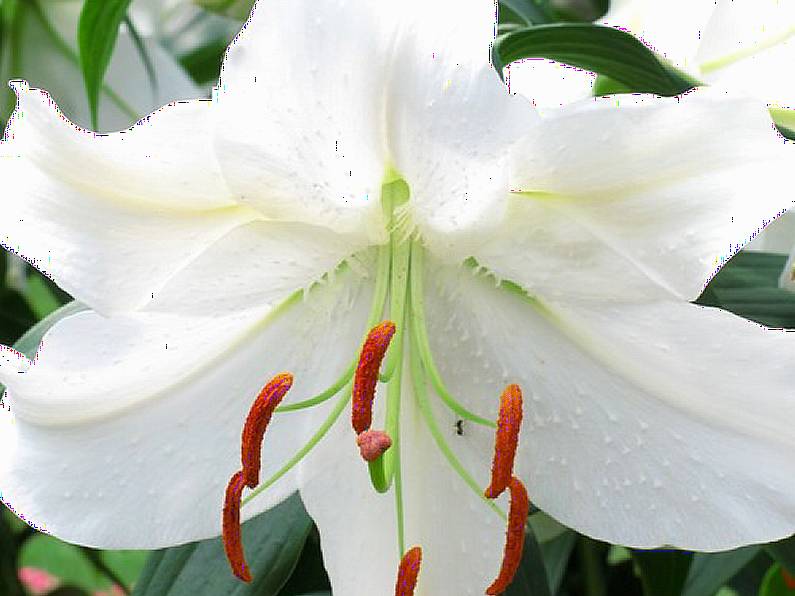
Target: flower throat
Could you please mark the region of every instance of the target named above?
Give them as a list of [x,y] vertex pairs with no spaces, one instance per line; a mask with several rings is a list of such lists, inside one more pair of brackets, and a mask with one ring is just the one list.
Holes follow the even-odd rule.
[[[508,523],[505,551],[499,575],[486,590],[485,594],[501,594],[511,582],[520,562],[529,503],[525,487],[512,473],[522,415],[522,395],[518,385],[508,385],[501,398],[498,423],[473,413],[460,403],[447,388],[434,361],[427,330],[423,296],[424,249],[413,233],[408,213],[409,187],[401,178],[393,176],[382,186],[382,204],[389,231],[389,242],[379,247],[373,300],[361,349],[341,376],[328,388],[312,398],[285,405],[278,405],[292,385],[292,375],[284,372],[267,383],[254,402],[243,429],[240,470],[230,478],[224,501],[222,521],[224,547],[233,573],[245,582],[252,579],[243,552],[240,531],[240,509],[275,483],[305,457],[322,439],[351,401],[352,435],[368,468],[373,489],[379,493],[393,492],[397,519],[399,568],[395,594],[411,596],[418,578],[422,553],[418,545],[406,550],[400,455],[400,413],[404,368],[410,372],[414,399],[437,448],[460,478],[487,506]],[[337,404],[307,443],[269,479],[259,483],[260,456],[266,428],[273,414],[283,415],[318,405],[338,396]],[[440,400],[460,419],[496,430],[494,460],[491,479],[485,491],[455,455],[440,428],[431,407],[428,389],[429,383]],[[379,383],[385,385],[386,411],[383,430],[372,429],[372,408]],[[510,510],[507,514],[493,502],[507,489],[510,493]],[[243,488],[253,489],[244,499]],[[408,367],[403,367],[406,352],[408,356]],[[293,302],[301,291],[287,299]],[[349,266],[344,261],[338,269]]]

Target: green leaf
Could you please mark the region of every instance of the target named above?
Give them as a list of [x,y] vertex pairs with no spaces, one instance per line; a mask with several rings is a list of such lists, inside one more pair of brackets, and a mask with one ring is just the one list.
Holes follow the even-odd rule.
[[550,592],[545,565],[541,549],[532,530],[525,531],[525,541],[522,556],[522,560],[513,581],[505,592],[503,596],[550,596]]
[[577,535],[574,531],[568,530],[553,539],[540,545],[548,580],[549,587],[552,594],[556,594],[560,587],[572,552],[577,540]]
[[93,128],[98,129],[98,104],[105,74],[117,40],[120,25],[125,17],[131,0],[85,0],[78,23],[78,43],[81,66],[91,114]]
[[740,251],[725,265],[711,281],[696,303],[707,306],[716,306],[767,326],[777,328],[795,328],[795,294],[778,286],[778,279],[786,263],[787,256],[753,251]]
[[[523,21],[523,24],[543,24],[552,22],[554,18],[547,1],[525,0],[500,0],[499,5],[501,11],[505,9]],[[519,22],[515,20],[512,22]]]
[[255,0],[194,0],[194,3],[208,11],[225,16],[241,20],[247,19]]
[[770,567],[763,580],[759,590],[759,596],[795,596],[795,589],[788,588],[782,573],[782,567],[779,563]]
[[663,95],[677,95],[692,87],[694,82],[663,64],[660,59],[640,41],[628,33],[609,27],[584,23],[552,24],[524,28],[498,37],[494,44],[493,61],[499,73],[505,66],[517,60],[528,58],[547,58],[604,75],[636,92],[645,92]]
[[760,552],[761,546],[750,546],[729,551],[716,553],[695,553],[682,594],[682,596],[712,596],[755,557]]
[[22,549],[19,563],[21,567],[33,567],[42,569],[57,577],[64,583],[79,587],[89,592],[108,588],[111,584],[107,578],[99,572],[83,555],[79,547],[65,543],[44,534],[36,534],[26,541]]
[[639,572],[645,596],[680,596],[685,583],[692,560],[692,553],[675,550],[632,550],[632,556]]
[[305,542],[312,528],[312,522],[305,510],[298,495],[294,494],[280,505],[250,520],[243,525],[243,545],[254,580],[248,585],[234,577],[229,569],[220,538],[212,539],[153,552],[150,557],[133,592],[134,596],[195,596],[199,594],[220,594],[232,596],[275,596],[289,578],[301,554]]
[[221,65],[225,51],[229,44],[229,40],[224,37],[218,37],[191,51],[179,57],[179,60],[181,65],[197,83],[206,83],[217,80],[219,75]]
[[770,556],[775,560],[783,565],[791,574],[795,575],[795,536],[794,536],[775,542],[768,544],[765,548]]

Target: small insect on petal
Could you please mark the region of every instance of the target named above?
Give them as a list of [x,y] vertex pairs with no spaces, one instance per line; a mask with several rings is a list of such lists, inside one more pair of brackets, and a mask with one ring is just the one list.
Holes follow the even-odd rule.
[[400,563],[397,580],[395,588],[395,596],[413,596],[419,574],[422,556],[422,551],[420,547],[416,546],[407,551],[402,558]]
[[368,334],[363,346],[355,373],[352,397],[352,424],[357,435],[369,429],[372,421],[372,405],[381,364],[390,342],[396,330],[395,324],[390,321],[384,321],[372,329]]
[[251,407],[243,428],[241,446],[241,456],[243,477],[246,485],[250,488],[255,488],[259,483],[259,476],[261,464],[261,450],[264,434],[274,411],[293,384],[293,376],[289,373],[281,373],[270,380],[260,392]]
[[522,393],[519,385],[513,384],[506,387],[501,397],[495,442],[495,448],[490,486],[485,490],[485,496],[493,499],[498,497],[508,486],[512,479],[514,462],[523,415],[522,406]]
[[222,540],[225,552],[231,568],[235,576],[246,582],[250,582],[252,578],[245,560],[241,538],[240,513],[241,497],[244,486],[243,471],[238,471],[232,476],[226,489],[222,519]]
[[524,530],[530,506],[527,492],[521,481],[514,477],[509,483],[510,497],[510,505],[505,548],[501,568],[498,576],[486,591],[486,595],[493,596],[498,595],[505,591],[512,581],[521,561],[524,542]]
[[385,431],[372,430],[368,430],[361,433],[357,436],[357,444],[359,447],[362,458],[368,462],[374,461],[392,446],[392,441],[389,435]]

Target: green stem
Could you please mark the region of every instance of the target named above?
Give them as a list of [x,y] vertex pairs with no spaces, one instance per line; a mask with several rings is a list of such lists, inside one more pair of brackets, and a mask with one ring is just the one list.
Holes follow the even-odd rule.
[[414,333],[423,365],[437,394],[448,407],[462,418],[475,423],[492,428],[496,428],[496,423],[491,420],[482,417],[470,411],[456,400],[447,389],[434,361],[427,332],[425,318],[423,288],[423,248],[415,242],[411,255],[411,268],[414,273],[411,277],[411,297],[412,329]]
[[504,520],[508,519],[506,513],[490,499],[486,498],[482,488],[463,466],[445,440],[433,415],[427,394],[427,390],[425,385],[427,381],[425,377],[415,337],[410,350],[410,364],[415,398],[429,430],[438,448],[446,459],[451,467],[471,490],[491,509]]
[[276,413],[285,413],[302,410],[322,403],[335,396],[350,382],[355,370],[356,363],[354,362],[348,368],[330,387],[321,393],[309,399],[298,402],[277,407],[275,410]]

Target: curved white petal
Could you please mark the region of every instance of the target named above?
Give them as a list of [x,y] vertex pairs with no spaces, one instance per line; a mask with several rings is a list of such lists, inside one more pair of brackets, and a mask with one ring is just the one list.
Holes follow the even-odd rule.
[[506,81],[511,92],[518,93],[527,98],[541,111],[552,108],[556,108],[591,96],[593,84],[596,76],[594,73],[546,59],[525,59],[513,63],[506,67]]
[[795,212],[787,211],[770,223],[750,242],[745,246],[745,250],[752,250],[777,253],[782,254],[789,254],[795,246]]
[[511,96],[491,65],[490,52],[495,30],[495,4],[487,0],[425,2],[414,0],[405,8],[392,68],[387,107],[389,142],[394,165],[411,189],[410,211],[414,223],[431,249],[453,261],[466,257],[498,224],[505,213],[509,150],[513,143],[528,130],[537,117],[525,98]]
[[232,229],[259,216],[248,209],[235,206],[218,172],[209,137],[212,125],[211,103],[198,101],[169,106],[128,131],[100,136],[77,128],[62,117],[46,93],[18,84],[19,104],[7,131],[7,140],[0,144],[0,164],[2,188],[0,199],[0,239],[5,247],[21,255],[51,277],[77,299],[104,313],[140,307],[153,297],[171,275]]
[[[105,548],[156,548],[218,535],[225,482],[240,465],[240,435],[248,408],[262,385],[275,374],[290,370],[296,379],[285,403],[302,400],[324,390],[346,369],[362,338],[371,294],[371,281],[347,272],[335,284],[316,287],[309,296],[279,313],[253,312],[223,317],[162,316],[141,314],[105,319],[89,312],[65,319],[45,336],[35,365],[25,374],[1,374],[9,389],[0,418],[3,447],[0,457],[0,485],[4,501],[26,520],[67,541]],[[310,416],[300,413],[276,414],[264,440],[262,480],[267,478],[300,448],[312,430]],[[242,510],[245,519],[277,503],[297,488],[292,472]]]
[[297,223],[256,220],[233,229],[174,274],[152,297],[145,310],[155,312],[205,314],[243,310],[276,303],[293,291],[309,287],[327,274],[333,277],[335,268],[344,260],[352,267],[362,269],[360,256],[368,253],[351,254],[357,239],[333,233],[326,228]]
[[451,314],[437,324],[439,354],[465,368],[479,381],[469,391],[492,396],[507,382],[519,382],[525,394],[525,419],[516,471],[526,480],[531,499],[542,509],[571,528],[609,542],[647,548],[666,544],[693,550],[726,550],[742,544],[773,541],[794,532],[795,484],[791,454],[795,397],[789,365],[795,355],[795,339],[785,332],[768,330],[722,311],[670,301],[615,305],[535,301],[496,287],[488,277],[474,278],[471,271],[437,271],[431,277],[441,290],[427,294],[435,312]]
[[[411,382],[407,369],[401,406],[401,431],[402,493],[406,550],[416,545],[422,548],[422,562],[416,596],[442,594],[480,595],[497,575],[502,557],[506,523],[455,474],[434,443],[410,389]],[[394,590],[400,556],[398,544],[394,488],[385,494],[378,494],[371,486],[366,464],[359,454],[348,408],[324,440],[302,466],[300,477],[302,499],[320,531],[324,562],[335,594],[391,594]],[[476,480],[486,486],[490,477],[491,446],[486,450],[473,449],[467,438],[455,435],[453,424],[440,423],[442,432]],[[385,395],[378,394],[374,427],[382,424]],[[446,421],[438,401],[434,399],[437,417]],[[504,498],[498,502],[505,510],[508,501]]]
[[775,132],[764,105],[751,100],[732,99],[701,91],[676,99],[623,98],[591,101],[548,113],[516,149],[512,184],[516,192],[502,231],[473,255],[497,274],[549,297],[570,296],[616,300],[672,296],[695,300],[716,270],[767,223],[789,207],[793,198],[787,179],[791,150]]
[[689,70],[695,70],[697,65],[696,57],[703,32],[715,8],[714,3],[705,1],[693,2],[689,0],[670,0],[664,4],[650,0],[611,0],[610,10],[600,21],[605,24],[623,29],[627,29],[677,66]]
[[249,21],[227,52],[217,96],[220,114],[216,145],[226,179],[239,200],[254,206],[271,218],[327,225],[340,232],[358,233],[363,240],[385,241],[386,235],[382,220],[380,192],[388,161],[384,136],[384,91],[394,20],[386,4],[359,0],[340,0],[318,3],[305,0],[270,0],[258,3]]
[[[23,5],[18,8],[26,14],[20,20],[20,44],[18,71],[11,74],[28,79],[34,86],[47,89],[71,120],[88,128],[91,124],[87,100],[74,39],[82,3],[78,0],[63,0],[42,6],[42,14],[51,29],[43,24],[38,12]],[[144,62],[129,32],[124,28],[120,31],[105,78],[106,90],[100,95],[99,114],[99,130],[116,130],[127,128],[140,117],[172,101],[198,97],[202,94],[176,60],[151,39],[145,39],[144,44],[151,60],[157,83],[154,88],[150,82]],[[62,43],[55,41],[52,35],[57,35]]]
[[778,103],[783,106],[795,106],[795,85],[790,77],[781,75],[789,69],[795,54],[795,4],[773,0],[720,0],[703,32],[696,59],[704,80],[723,87],[741,90],[761,98],[765,101]]

